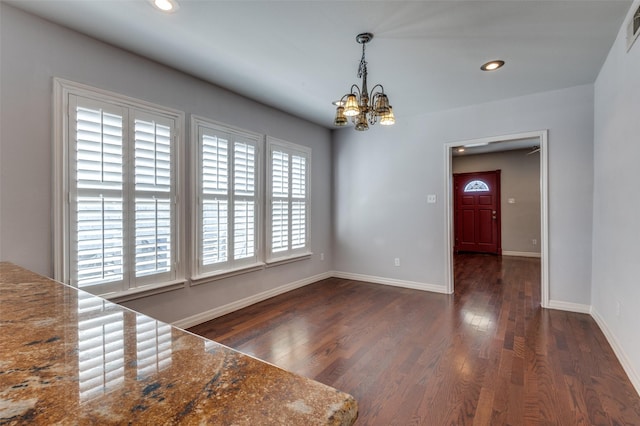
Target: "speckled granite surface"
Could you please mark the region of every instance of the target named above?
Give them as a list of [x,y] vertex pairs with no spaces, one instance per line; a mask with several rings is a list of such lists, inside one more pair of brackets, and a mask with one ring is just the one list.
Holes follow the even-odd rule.
[[73,288],[48,279],[3,261],[0,265],[0,424],[143,424],[148,425],[179,424],[250,425],[351,425],[357,416],[357,404],[351,396],[319,383],[283,370],[214,342],[204,339]]

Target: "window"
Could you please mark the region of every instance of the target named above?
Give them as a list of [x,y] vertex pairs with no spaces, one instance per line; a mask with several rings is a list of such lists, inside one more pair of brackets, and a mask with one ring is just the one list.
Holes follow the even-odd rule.
[[198,243],[193,252],[198,253],[195,268],[196,278],[254,266],[259,264],[258,218],[260,217],[260,202],[259,167],[261,135],[233,128],[201,118],[192,117],[192,139],[197,138],[191,145],[197,147],[197,157],[194,162],[197,176],[196,182],[197,214],[195,218],[197,236],[193,239]]
[[56,178],[59,182],[56,193],[58,203],[55,241],[62,254],[56,261],[56,278],[94,293],[120,293],[152,286],[157,287],[174,283],[180,276],[178,252],[179,240],[177,187],[178,183],[179,135],[183,119],[182,114],[128,98],[56,79],[56,114],[62,126],[62,134],[56,142]]
[[473,180],[465,185],[464,190],[464,192],[482,192],[489,191],[489,187],[488,186],[485,182],[478,180]]
[[267,142],[268,146],[267,229],[267,261],[273,262],[297,256],[310,254],[309,233],[309,212],[310,208],[309,183],[311,160],[311,149],[268,137]]

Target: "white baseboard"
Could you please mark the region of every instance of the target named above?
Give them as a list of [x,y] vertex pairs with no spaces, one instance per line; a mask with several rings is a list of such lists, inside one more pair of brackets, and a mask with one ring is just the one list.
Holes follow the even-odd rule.
[[544,308],[566,311],[580,313],[591,314],[591,306],[589,305],[580,304],[569,302],[553,300],[549,300],[549,304]]
[[387,285],[425,291],[447,294],[446,287],[438,285],[402,280],[393,279],[373,276],[337,271],[332,271],[332,277],[368,282],[371,283]]
[[592,308],[591,315],[598,325],[608,341],[635,389],[640,397],[640,375],[631,362],[629,358],[607,325],[607,324],[603,317],[599,314],[597,310]]
[[171,325],[184,329],[194,326],[241,309],[270,298],[293,290],[324,279],[332,277],[331,271],[309,277],[262,292],[204,312],[173,322]]
[[532,252],[528,252],[512,251],[503,250],[502,253],[503,256],[511,256],[524,257],[541,258],[541,253]]

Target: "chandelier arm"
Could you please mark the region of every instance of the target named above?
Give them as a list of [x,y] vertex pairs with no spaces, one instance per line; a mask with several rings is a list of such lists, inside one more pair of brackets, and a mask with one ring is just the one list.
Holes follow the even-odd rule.
[[346,93],[338,100],[337,105],[338,106],[344,106],[345,100],[345,98],[351,94],[352,93]]
[[[372,98],[376,95],[380,94],[384,95],[384,89],[382,85],[381,84],[378,84],[374,85],[370,92],[371,92],[371,96]],[[376,88],[380,88],[380,92],[375,93]]]
[[[359,98],[361,97],[362,93],[358,85],[357,84],[353,84],[351,87],[349,95],[350,94],[355,94]],[[354,90],[355,87],[355,92]]]

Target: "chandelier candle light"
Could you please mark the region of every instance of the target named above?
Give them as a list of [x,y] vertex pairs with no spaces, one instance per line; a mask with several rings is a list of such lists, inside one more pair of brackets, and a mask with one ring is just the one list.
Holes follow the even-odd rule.
[[393,125],[395,122],[395,118],[387,96],[382,85],[376,84],[373,88],[370,95],[367,88],[367,63],[365,59],[365,45],[373,38],[373,34],[369,33],[362,33],[357,35],[356,41],[362,45],[362,55],[357,74],[357,78],[362,78],[362,84],[360,89],[357,84],[353,84],[349,93],[345,94],[340,100],[335,103],[337,107],[334,125],[339,126],[343,126],[347,125],[347,117],[350,117],[355,126],[356,130],[361,131],[368,130],[369,124],[374,125],[379,121],[381,125]]

